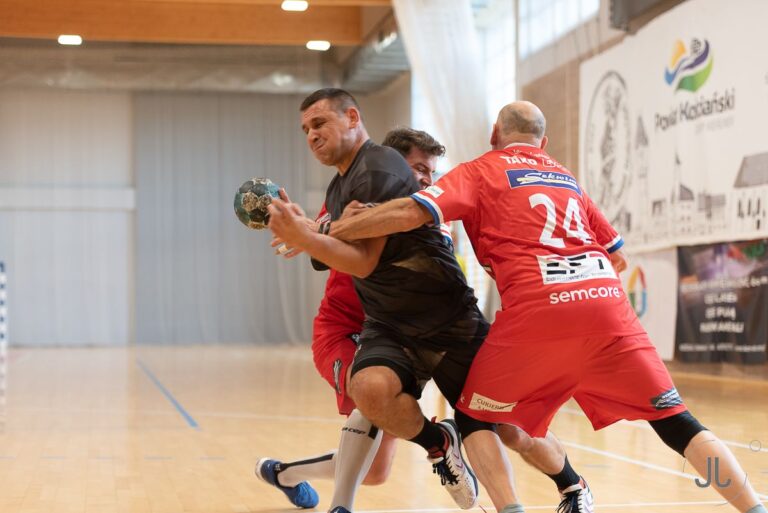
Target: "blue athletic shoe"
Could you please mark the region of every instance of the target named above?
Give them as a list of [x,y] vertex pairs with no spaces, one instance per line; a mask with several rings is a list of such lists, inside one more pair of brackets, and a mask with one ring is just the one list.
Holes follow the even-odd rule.
[[308,482],[304,481],[293,487],[286,487],[279,484],[277,476],[281,462],[273,459],[263,458],[256,463],[255,473],[257,477],[269,484],[274,486],[283,492],[288,498],[293,505],[302,508],[313,508],[317,506],[319,502],[319,497],[316,491]]
[[329,513],[351,513],[350,511],[345,508],[341,506],[337,506],[329,511]]

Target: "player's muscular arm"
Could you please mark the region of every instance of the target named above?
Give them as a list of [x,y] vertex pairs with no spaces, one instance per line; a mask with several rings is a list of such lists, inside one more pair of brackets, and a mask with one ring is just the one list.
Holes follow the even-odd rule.
[[377,205],[370,203],[362,203],[356,200],[353,200],[345,207],[339,219],[344,219],[358,215],[363,212],[368,208],[372,208]]
[[314,258],[332,268],[359,278],[365,278],[371,274],[377,266],[386,241],[386,237],[349,242],[342,241],[326,235],[311,234],[303,249]]
[[399,198],[362,212],[352,217],[331,223],[330,235],[338,239],[347,241],[373,238],[414,229],[432,221],[432,215],[414,200],[410,198]]
[[300,217],[285,202],[278,200],[273,200],[269,207],[270,217],[269,227],[276,238],[283,240],[289,246],[306,252],[314,258],[339,271],[361,278],[367,277],[376,268],[387,238],[380,238],[352,243],[347,243],[310,230]]

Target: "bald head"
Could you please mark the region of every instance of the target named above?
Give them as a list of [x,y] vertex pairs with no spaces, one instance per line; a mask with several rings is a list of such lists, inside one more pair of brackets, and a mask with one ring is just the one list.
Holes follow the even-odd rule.
[[525,143],[539,146],[544,138],[546,123],[544,115],[536,105],[527,101],[517,101],[504,106],[499,113],[496,124],[496,142],[491,142],[495,147],[502,148],[513,143]]

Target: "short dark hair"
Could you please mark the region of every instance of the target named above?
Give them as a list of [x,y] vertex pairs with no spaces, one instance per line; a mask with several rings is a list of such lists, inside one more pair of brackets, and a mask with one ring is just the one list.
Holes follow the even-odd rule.
[[392,147],[404,156],[408,154],[414,146],[419,149],[430,155],[440,157],[444,156],[446,151],[444,146],[442,145],[427,132],[407,127],[397,127],[387,133],[382,145]]
[[303,112],[315,103],[328,98],[336,111],[343,114],[349,107],[354,107],[360,110],[359,104],[353,96],[346,90],[335,88],[323,88],[314,92],[305,98],[301,104],[300,111]]

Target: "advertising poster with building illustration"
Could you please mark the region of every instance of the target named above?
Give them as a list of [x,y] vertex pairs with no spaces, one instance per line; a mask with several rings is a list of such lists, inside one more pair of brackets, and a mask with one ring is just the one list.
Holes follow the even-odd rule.
[[697,362],[709,362],[764,363],[768,358],[766,347],[768,340],[768,245],[768,239],[750,241],[722,243],[684,247],[678,249],[680,273],[678,298],[679,304],[677,320],[676,358],[682,361]]
[[633,252],[683,245],[762,238],[768,235],[768,131],[768,59],[749,59],[750,66],[743,65],[746,56],[755,54],[761,42],[768,42],[764,22],[768,17],[768,1],[740,0],[725,3],[718,0],[691,0],[672,9],[614,47],[581,65],[580,79],[580,178],[587,192],[619,230]]

